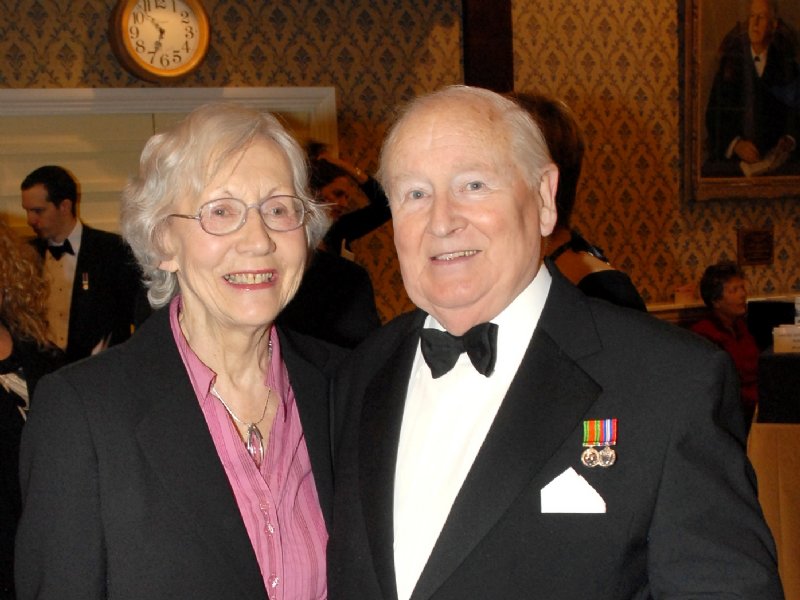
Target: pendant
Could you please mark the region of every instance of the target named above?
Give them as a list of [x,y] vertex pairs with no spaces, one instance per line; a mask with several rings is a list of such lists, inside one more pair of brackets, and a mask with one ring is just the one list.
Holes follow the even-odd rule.
[[246,448],[249,454],[255,463],[256,467],[260,469],[260,467],[263,461],[265,449],[263,443],[263,437],[256,424],[249,424],[247,431],[247,441]]

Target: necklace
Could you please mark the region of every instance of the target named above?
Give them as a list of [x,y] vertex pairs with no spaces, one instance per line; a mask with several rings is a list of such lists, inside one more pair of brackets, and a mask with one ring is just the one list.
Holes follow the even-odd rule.
[[212,386],[211,392],[221,403],[233,420],[237,423],[246,427],[246,449],[258,468],[260,468],[264,458],[265,450],[263,442],[263,436],[257,425],[264,419],[269,402],[270,395],[272,390],[268,388],[267,398],[261,415],[257,421],[247,423],[239,418],[235,414],[216,390],[215,386]]
[[[267,410],[272,389],[268,386],[268,394],[261,415],[258,420],[250,423],[245,422],[238,417],[234,413],[217,391],[214,385],[210,391],[222,404],[232,419],[239,424],[246,427],[246,438],[245,442],[248,453],[253,460],[257,468],[260,468],[264,458],[265,450],[263,440],[263,436],[257,425],[264,419]],[[272,341],[270,340],[268,344],[268,363],[271,364],[272,354]]]

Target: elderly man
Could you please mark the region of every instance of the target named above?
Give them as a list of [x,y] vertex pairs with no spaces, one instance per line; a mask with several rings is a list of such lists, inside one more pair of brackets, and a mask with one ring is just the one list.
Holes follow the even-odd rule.
[[390,199],[396,243],[405,288],[420,310],[400,317],[373,335],[356,351],[335,387],[336,496],[329,552],[329,596],[331,600],[579,599],[676,598],[782,598],[773,543],[760,511],[743,445],[744,424],[736,393],[735,376],[728,356],[688,333],[646,315],[586,297],[552,268],[542,268],[542,238],[552,231],[556,218],[554,199],[558,176],[538,127],[516,103],[486,90],[453,86],[414,101],[392,128],[384,145],[379,176]]

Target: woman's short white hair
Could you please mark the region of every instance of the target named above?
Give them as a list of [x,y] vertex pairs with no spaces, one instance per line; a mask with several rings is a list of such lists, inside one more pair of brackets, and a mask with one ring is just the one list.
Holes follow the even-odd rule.
[[390,181],[392,162],[392,151],[399,131],[406,121],[418,113],[433,109],[444,110],[458,104],[483,105],[488,107],[499,124],[506,127],[511,145],[511,156],[531,189],[537,189],[543,168],[552,162],[546,142],[540,128],[527,111],[514,101],[497,93],[486,89],[462,85],[451,85],[414,99],[402,108],[397,118],[389,130],[381,149],[379,169],[376,177],[388,194],[391,188]]
[[168,303],[178,290],[177,275],[157,268],[164,258],[163,235],[168,216],[181,198],[200,194],[230,158],[244,151],[255,139],[264,139],[275,143],[285,155],[292,171],[294,192],[303,202],[306,212],[304,227],[309,250],[314,251],[329,226],[329,218],[323,206],[315,202],[308,188],[308,172],[306,158],[302,148],[273,115],[233,103],[205,104],[194,110],[184,119],[168,130],[150,137],[141,155],[138,175],[130,180],[122,194],[121,215],[121,229],[123,236],[131,247],[142,269],[151,307],[159,307]]

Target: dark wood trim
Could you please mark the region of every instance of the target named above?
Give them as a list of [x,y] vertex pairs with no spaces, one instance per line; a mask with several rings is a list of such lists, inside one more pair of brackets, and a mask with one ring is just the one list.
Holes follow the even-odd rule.
[[463,36],[464,80],[467,85],[482,87],[501,93],[513,91],[514,83],[512,22],[511,13],[511,0],[463,0]]

